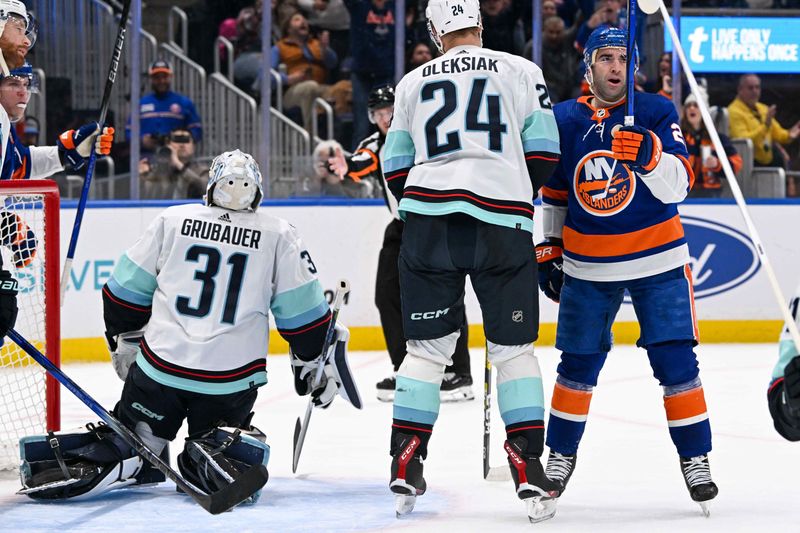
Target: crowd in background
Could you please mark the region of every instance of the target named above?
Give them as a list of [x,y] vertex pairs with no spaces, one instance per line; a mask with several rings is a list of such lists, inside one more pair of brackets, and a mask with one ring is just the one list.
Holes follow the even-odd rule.
[[[270,48],[263,47],[261,35],[263,0],[229,0],[225,2],[199,2],[188,8],[191,36],[188,56],[210,69],[209,44],[219,35],[233,43],[233,65],[224,64],[229,59],[223,46],[218,51],[223,70],[231,66],[235,85],[258,100],[261,94],[259,84],[263,53],[268,53],[271,67],[280,74],[280,87],[273,81],[273,106],[278,91],[282,92],[284,114],[307,130],[325,131],[327,116],[316,109],[314,101],[321,97],[334,107],[333,137],[346,150],[351,150],[375,128],[368,120],[367,99],[371,88],[393,83],[395,72],[395,0],[272,0],[272,27]],[[196,145],[202,141],[202,120],[189,99],[170,90],[172,74],[169,63],[159,61],[149,71],[151,90],[141,99],[142,135],[142,198],[198,197],[203,192],[197,181],[205,174],[194,160]],[[627,27],[626,1],[620,0],[542,0],[542,37],[540,62],[553,104],[588,94],[582,52],[587,37],[597,26]],[[797,136],[798,125],[782,127],[775,118],[777,108],[760,102],[760,79],[758,94],[743,98],[741,79],[723,98],[712,98],[719,109],[729,105],[730,137],[753,139],[754,165],[775,166],[792,169],[800,165],[795,148],[788,148]],[[484,47],[530,58],[532,54],[532,10],[530,0],[481,0]],[[696,100],[681,103],[683,135],[696,145],[695,171],[701,175],[694,196],[716,196],[724,190],[724,177],[715,152],[708,154],[709,135],[690,107],[697,106]],[[410,71],[439,55],[428,35],[424,14],[427,0],[411,0],[406,3],[405,30],[405,72]],[[658,57],[654,76],[649,80],[641,67],[636,80],[637,89],[672,98],[672,54],[650,57],[641,35],[637,36],[640,66]],[[683,0],[683,8],[800,8],[800,0]],[[793,178],[788,179],[788,195],[798,195]],[[684,80],[682,95],[691,93]],[[735,171],[743,166],[733,158]],[[637,27],[644,28],[644,14]]]

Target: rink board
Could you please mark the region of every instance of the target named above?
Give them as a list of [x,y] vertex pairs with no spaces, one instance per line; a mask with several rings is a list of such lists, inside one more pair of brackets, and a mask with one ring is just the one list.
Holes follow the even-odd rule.
[[[755,250],[746,235],[746,226],[736,205],[729,203],[688,203],[680,207],[689,244],[695,281],[696,307],[702,342],[775,342],[781,326],[780,312]],[[342,320],[352,330],[351,347],[357,350],[383,349],[384,343],[374,299],[376,268],[384,229],[391,218],[383,204],[376,201],[364,203],[301,201],[297,202],[268,204],[262,207],[296,226],[313,258],[323,287],[331,292],[339,278],[347,278],[351,285],[351,293],[342,311]],[[98,360],[107,357],[103,333],[101,288],[108,279],[121,253],[135,241],[157,214],[169,204],[153,202],[139,204],[96,202],[86,211],[70,282],[62,312],[63,360]],[[773,201],[750,206],[750,210],[786,299],[800,282],[800,244],[792,228],[800,227],[800,206],[791,202]],[[624,304],[617,318],[615,337],[617,343],[633,343],[639,335],[632,306]],[[553,344],[558,306],[540,296],[541,318],[540,344]],[[467,315],[471,325],[470,345],[483,345],[480,308],[472,290],[467,288]],[[76,209],[68,206],[62,209],[61,246],[67,248]],[[286,352],[286,345],[274,331],[270,341],[270,353]],[[24,288],[25,277],[37,274],[23,271],[17,273]],[[536,241],[541,240],[540,227],[536,224]]]

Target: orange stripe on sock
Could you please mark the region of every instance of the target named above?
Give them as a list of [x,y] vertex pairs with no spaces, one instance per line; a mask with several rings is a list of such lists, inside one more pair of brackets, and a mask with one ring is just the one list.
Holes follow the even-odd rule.
[[702,386],[681,393],[664,398],[664,404],[668,421],[675,421],[695,417],[706,413],[707,409]]
[[553,409],[562,412],[575,415],[588,415],[592,395],[592,391],[581,391],[569,388],[557,383],[555,385],[551,404]]

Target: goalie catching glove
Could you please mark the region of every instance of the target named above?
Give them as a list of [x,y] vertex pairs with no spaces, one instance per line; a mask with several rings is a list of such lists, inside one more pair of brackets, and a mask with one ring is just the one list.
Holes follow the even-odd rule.
[[614,158],[627,165],[633,170],[640,173],[648,173],[654,170],[662,157],[662,143],[656,134],[650,130],[643,127],[634,125],[620,128],[614,135],[612,142],[612,150]]
[[57,145],[62,164],[66,160],[72,166],[73,170],[78,170],[85,164],[85,160],[89,157],[93,145],[97,156],[109,155],[112,146],[115,129],[107,126],[101,130],[98,123],[94,122],[83,126],[76,130],[69,130],[62,133],[57,140]]
[[[359,393],[348,364],[346,350],[349,337],[349,330],[338,322],[335,326],[334,339],[326,354],[322,354],[311,361],[306,361],[291,353],[291,362],[294,374],[295,388],[297,393],[302,396],[311,394],[315,407],[327,408],[331,404],[337,393],[354,406],[360,410],[362,405]],[[318,367],[322,361],[324,357],[324,367],[320,383],[314,388],[314,381]]]

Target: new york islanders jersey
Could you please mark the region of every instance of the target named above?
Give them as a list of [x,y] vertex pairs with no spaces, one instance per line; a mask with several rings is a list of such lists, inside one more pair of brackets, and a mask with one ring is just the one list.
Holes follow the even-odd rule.
[[308,252],[293,227],[285,221],[263,212],[235,212],[216,207],[193,204],[170,207],[159,215],[135,244],[120,258],[104,291],[104,296],[128,308],[131,312],[151,310],[136,364],[155,381],[175,388],[208,394],[229,394],[265,384],[269,327],[268,311],[272,310],[279,332],[288,337],[317,327],[323,336],[330,312],[321,287],[314,274],[316,270]]
[[473,46],[459,46],[407,74],[397,86],[393,118],[383,154],[383,171],[390,189],[399,200],[400,215],[409,212],[427,215],[439,215],[462,212],[488,223],[532,231],[533,203],[536,191],[550,173],[558,159],[559,137],[545,82],[538,66],[521,57]]
[[572,277],[592,281],[621,281],[654,275],[688,263],[689,254],[676,204],[686,197],[694,178],[687,159],[687,153],[676,112],[670,101],[658,95],[637,93],[635,103],[635,124],[651,130],[660,138],[664,152],[656,168],[647,174],[637,174],[613,158],[611,148],[613,128],[622,125],[625,113],[624,101],[609,108],[594,108],[588,96],[558,104],[553,108],[562,142],[560,163],[542,191],[544,209],[543,224],[545,237],[563,238],[564,272]]

